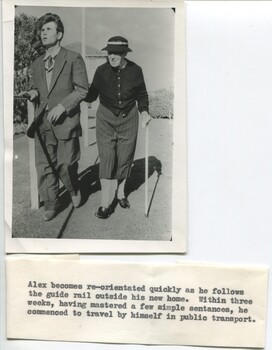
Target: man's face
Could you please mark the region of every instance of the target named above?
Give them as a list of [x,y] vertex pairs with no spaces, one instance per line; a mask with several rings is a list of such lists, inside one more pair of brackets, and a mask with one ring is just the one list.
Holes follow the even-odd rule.
[[111,66],[115,68],[118,67],[122,66],[124,62],[124,59],[126,55],[126,53],[118,52],[113,52],[109,51],[108,54],[108,59]]
[[48,48],[56,45],[56,43],[62,38],[62,34],[60,31],[58,34],[57,30],[57,26],[55,22],[48,22],[42,26],[41,33],[41,37],[42,43],[45,48]]

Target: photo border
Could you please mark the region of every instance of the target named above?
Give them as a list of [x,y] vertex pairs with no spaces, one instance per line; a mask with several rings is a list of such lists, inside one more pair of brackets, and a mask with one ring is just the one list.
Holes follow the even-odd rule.
[[[184,2],[180,0],[156,1],[139,0],[135,1],[117,1],[113,0],[101,1],[88,1],[62,0],[56,5],[55,1],[15,0],[3,0],[3,47],[5,47],[3,60],[4,70],[4,124],[5,158],[4,180],[5,184],[5,244],[7,253],[71,253],[75,252],[80,253],[185,253],[187,245],[187,141],[185,94],[185,15]],[[14,24],[15,10],[14,5],[22,6],[73,7],[122,7],[171,8],[175,8],[175,58],[174,81],[174,117],[173,124],[173,162],[172,197],[172,241],[161,241],[113,240],[75,239],[17,238],[12,238],[12,173],[13,151],[13,128],[12,124],[13,102],[13,67],[14,45]]]

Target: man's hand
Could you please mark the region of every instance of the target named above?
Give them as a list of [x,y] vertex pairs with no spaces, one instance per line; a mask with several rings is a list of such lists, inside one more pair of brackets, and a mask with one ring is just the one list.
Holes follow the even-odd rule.
[[47,117],[48,121],[52,123],[53,125],[65,111],[65,107],[64,109],[63,105],[59,104],[56,106],[49,112]]
[[142,120],[141,124],[142,128],[144,128],[149,124],[152,119],[152,116],[151,118],[147,111],[143,111],[141,114]]
[[32,102],[37,98],[38,98],[38,92],[35,90],[32,90],[28,91],[24,91],[20,93],[19,94],[18,96],[24,97],[28,99]]

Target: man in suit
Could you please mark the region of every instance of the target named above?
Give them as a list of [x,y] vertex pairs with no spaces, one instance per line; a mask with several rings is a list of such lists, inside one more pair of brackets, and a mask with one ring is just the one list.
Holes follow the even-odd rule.
[[63,48],[60,44],[64,33],[64,28],[60,18],[54,14],[48,13],[39,19],[42,43],[45,49],[45,53],[32,63],[32,70],[33,90],[26,92],[25,96],[35,103],[35,120],[37,125],[35,135],[35,152],[39,194],[44,202],[45,211],[43,217],[45,221],[52,220],[60,210],[58,196],[60,178],[70,195],[74,207],[79,207],[81,200],[81,196],[78,184],[78,176],[77,172],[80,153],[79,137],[82,132],[79,119],[80,103],[86,96],[88,91],[88,81],[85,64],[80,54]]

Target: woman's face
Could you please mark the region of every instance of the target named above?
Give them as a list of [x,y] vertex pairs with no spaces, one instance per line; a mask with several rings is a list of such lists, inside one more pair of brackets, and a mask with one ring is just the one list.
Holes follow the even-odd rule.
[[115,68],[120,67],[124,64],[124,60],[126,55],[126,53],[116,52],[110,52],[109,50],[108,55],[108,59],[111,66]]

